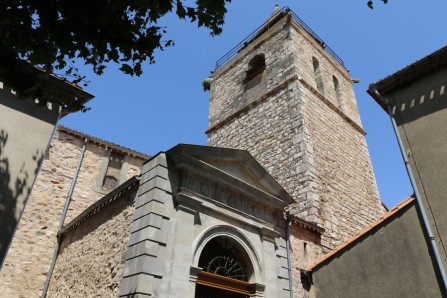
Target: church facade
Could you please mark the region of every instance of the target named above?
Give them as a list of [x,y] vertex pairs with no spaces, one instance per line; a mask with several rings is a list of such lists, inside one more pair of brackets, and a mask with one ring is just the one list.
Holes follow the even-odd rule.
[[142,167],[141,175],[132,177],[112,190],[76,216],[58,232],[60,247],[48,288],[42,296],[64,297],[74,293],[79,296],[154,297],[313,297],[305,268],[327,252],[350,237],[382,215],[386,209],[380,201],[352,86],[352,80],[341,59],[287,7],[275,12],[266,22],[238,46],[233,56],[227,55],[211,77],[208,146],[178,145],[149,159]]

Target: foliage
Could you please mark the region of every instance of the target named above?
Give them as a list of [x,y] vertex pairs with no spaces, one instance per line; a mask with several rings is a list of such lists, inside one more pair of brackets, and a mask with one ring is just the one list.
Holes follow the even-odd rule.
[[[373,1],[371,0],[367,2],[368,7],[371,9],[373,9]],[[388,2],[388,0],[380,0],[385,4],[389,3]]]
[[[42,79],[45,79],[45,75],[36,78],[36,73],[30,65],[41,67],[46,75],[59,72],[65,77],[76,83],[86,81],[75,66],[77,60],[91,66],[96,74],[101,75],[109,62],[119,63],[121,71],[132,76],[142,75],[142,63],[155,63],[154,52],[173,45],[173,41],[162,39],[168,28],[158,25],[160,20],[166,14],[174,12],[179,18],[198,23],[198,27],[210,28],[211,35],[220,35],[226,11],[225,5],[232,0],[196,0],[195,2],[186,0],[68,0],[37,1],[29,0],[4,0],[0,6],[0,81],[18,91],[21,96],[36,98],[42,95]],[[194,7],[186,6],[191,3]]]
[[202,81],[202,85],[203,89],[204,92],[209,91],[210,91],[211,85],[211,81],[208,79],[206,79]]

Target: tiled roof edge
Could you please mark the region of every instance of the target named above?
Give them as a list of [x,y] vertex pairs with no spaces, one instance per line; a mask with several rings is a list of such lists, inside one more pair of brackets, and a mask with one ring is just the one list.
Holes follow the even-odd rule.
[[325,229],[320,227],[319,226],[315,224],[304,220],[297,217],[293,215],[288,215],[290,220],[294,223],[304,228],[309,229],[320,234],[320,235],[324,233]]
[[365,228],[337,247],[325,255],[314,263],[306,267],[306,271],[313,271],[317,266],[321,265],[325,262],[337,255],[354,242],[364,236],[370,231],[376,227],[383,223],[389,218],[394,215],[414,201],[415,201],[415,197],[409,197],[399,203],[392,209],[370,225]]
[[59,233],[61,235],[65,234],[65,233],[81,224],[84,220],[92,215],[97,213],[102,208],[123,195],[137,183],[140,181],[139,176],[133,176],[125,182],[117,187],[109,193],[91,205],[75,218],[61,229]]
[[140,158],[146,160],[151,158],[151,156],[122,146],[105,140],[99,138],[79,131],[66,127],[62,125],[59,125],[57,129],[65,132],[82,138],[86,138],[90,141],[98,144],[103,145],[116,150],[122,153],[126,153]]

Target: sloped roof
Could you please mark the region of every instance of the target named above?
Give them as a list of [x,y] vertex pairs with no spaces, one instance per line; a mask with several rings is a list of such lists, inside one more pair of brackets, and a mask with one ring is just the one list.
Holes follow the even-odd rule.
[[438,68],[447,64],[447,46],[445,46],[440,49],[405,67],[375,83],[371,83],[367,91],[384,110],[386,105],[382,98],[376,95],[374,91],[377,89],[381,95],[384,95],[415,80],[424,75]]
[[151,156],[134,150],[129,148],[124,147],[118,144],[107,141],[99,138],[79,131],[66,127],[62,125],[58,125],[58,130],[77,136],[81,138],[86,138],[91,142],[111,148],[121,153],[129,154],[129,155],[141,158],[142,159],[146,160],[151,158]]
[[98,211],[117,199],[129,193],[129,191],[136,187],[139,182],[139,176],[133,176],[125,182],[117,187],[109,193],[91,205],[75,218],[61,229],[59,233],[62,235],[66,233],[70,230],[78,226],[89,217],[99,212]]
[[322,264],[327,262],[348,248],[354,246],[356,241],[367,236],[370,231],[377,227],[386,222],[394,215],[400,211],[414,201],[416,199],[413,197],[409,197],[404,200],[396,205],[393,209],[386,213],[376,221],[359,232],[345,242],[340,245],[306,268],[307,271],[311,271]]

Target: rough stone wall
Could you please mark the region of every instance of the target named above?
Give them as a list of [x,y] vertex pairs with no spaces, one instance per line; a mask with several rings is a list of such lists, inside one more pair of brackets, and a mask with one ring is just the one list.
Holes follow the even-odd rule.
[[[308,138],[308,148],[311,148],[312,163],[310,167],[314,183],[314,195],[316,211],[319,218],[318,222],[326,231],[322,238],[322,245],[333,248],[379,217],[385,210],[380,200],[366,142],[362,128],[351,80],[347,71],[333,61],[325,51],[305,34],[299,26],[294,26],[292,33],[293,46],[296,54],[296,67],[299,73],[300,81],[300,95],[303,105],[303,114]],[[318,93],[312,62],[312,56],[319,60],[324,86],[324,94]],[[337,100],[333,77],[336,76],[339,83],[342,104]]]
[[310,286],[309,281],[305,279],[307,278],[301,274],[301,270],[305,270],[307,266],[313,263],[323,255],[323,250],[320,244],[320,236],[316,232],[292,222],[289,229],[290,239],[290,250],[292,273],[292,284],[294,291],[294,297],[306,298],[311,297],[309,290]]
[[364,136],[326,105],[309,90],[303,87],[303,98],[305,102],[305,121],[307,125],[309,136],[308,140],[312,150],[313,159],[312,171],[316,197],[318,204],[317,212],[321,219],[320,223],[326,231],[322,239],[322,245],[332,248],[351,236],[375,220],[385,211],[379,199],[374,177]]
[[[42,166],[16,232],[3,267],[0,273],[0,287],[6,297],[38,297],[44,285],[56,243],[57,230],[68,192],[72,182],[83,144],[83,139],[59,130],[55,134],[48,152]],[[93,143],[88,143],[65,223],[66,224],[107,193],[103,191],[99,192],[94,190],[101,160],[106,152],[105,148]],[[130,157],[127,178],[139,173],[143,159]]]
[[[307,174],[307,158],[305,148],[305,140],[300,139],[303,127],[300,123],[299,119],[294,123],[289,120],[297,115],[299,106],[286,100],[297,93],[297,84],[293,83],[276,94],[268,98],[261,104],[235,118],[232,122],[209,134],[208,144],[212,146],[235,148],[248,150],[265,169],[296,199],[306,201],[311,182]],[[273,112],[267,107],[275,107]],[[297,179],[301,183],[295,183]]]
[[[292,31],[286,25],[276,32],[272,29],[265,34],[269,37],[253,43],[214,75],[214,81],[211,87],[210,116],[208,135],[208,144],[212,146],[228,147],[248,150],[295,199],[297,203],[289,208],[290,212],[298,217],[320,225],[327,230],[322,238],[322,244],[330,249],[347,239],[386,211],[380,201],[358,112],[349,73],[330,58],[316,42],[293,25]],[[233,94],[235,78],[243,77],[249,59],[259,53],[264,53],[266,57],[266,68],[264,72],[268,79],[262,96],[258,98],[251,98],[245,106],[235,105],[240,109],[236,112],[233,105],[226,101],[225,94],[231,94],[236,102],[246,94],[240,93]],[[325,95],[320,94],[316,89],[312,57],[316,57],[319,61],[325,89]],[[333,75],[337,76],[340,86],[343,102],[342,109],[338,104],[333,86]],[[229,116],[228,110],[235,112]]]
[[[312,58],[314,57],[319,61],[324,89],[324,96],[348,117],[361,127],[361,122],[356,100],[352,84],[352,80],[348,71],[339,64],[298,25],[292,22],[293,29],[291,32],[292,45],[294,54],[294,63],[300,77],[309,84],[317,91],[317,87],[313,69]],[[338,101],[334,84],[333,77],[336,77],[339,84],[340,97],[341,105]]]
[[74,295],[78,297],[118,297],[119,286],[122,277],[126,251],[130,233],[130,227],[135,209],[134,202],[138,184],[120,197],[111,202],[77,226],[67,232],[63,237],[61,248],[53,273],[48,292],[47,297],[70,297]]
[[[272,27],[269,32],[258,38],[255,43],[250,45],[230,62],[217,71],[214,75],[214,79],[211,89],[209,116],[209,127],[212,127],[232,114],[244,107],[250,104],[267,92],[272,90],[280,84],[289,76],[294,72],[293,66],[293,51],[284,41],[288,39],[288,28],[285,18]],[[255,86],[248,87],[244,82],[249,65],[249,61],[258,54],[265,54],[265,60],[266,68],[259,83],[261,87]]]

